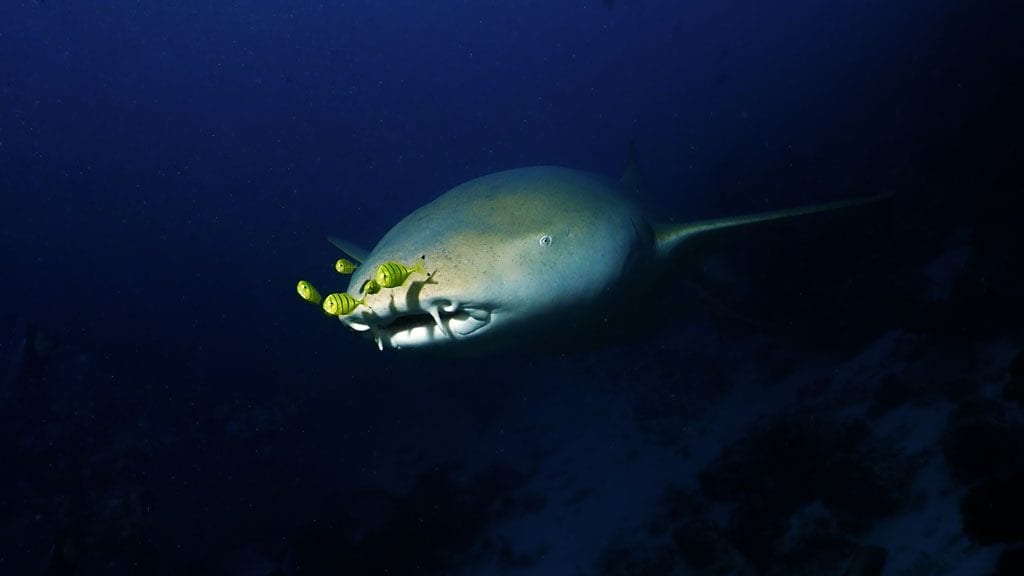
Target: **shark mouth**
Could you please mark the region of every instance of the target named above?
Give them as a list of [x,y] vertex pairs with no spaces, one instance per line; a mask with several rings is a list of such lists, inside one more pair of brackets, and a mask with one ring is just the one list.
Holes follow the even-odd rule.
[[360,317],[344,317],[341,321],[357,332],[369,332],[380,350],[425,347],[463,339],[480,333],[491,324],[493,316],[492,311],[484,307],[472,306],[465,306],[445,301],[420,310],[392,311],[388,314],[378,314],[374,312],[366,312]]

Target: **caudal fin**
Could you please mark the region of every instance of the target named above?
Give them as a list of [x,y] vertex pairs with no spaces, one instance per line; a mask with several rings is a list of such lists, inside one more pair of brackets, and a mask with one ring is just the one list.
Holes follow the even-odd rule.
[[752,224],[763,223],[806,215],[843,209],[876,202],[890,198],[894,194],[889,193],[868,197],[863,197],[822,204],[751,214],[691,222],[666,228],[657,232],[658,251],[663,254],[668,254],[681,245],[705,236],[710,236],[713,232],[736,228]]

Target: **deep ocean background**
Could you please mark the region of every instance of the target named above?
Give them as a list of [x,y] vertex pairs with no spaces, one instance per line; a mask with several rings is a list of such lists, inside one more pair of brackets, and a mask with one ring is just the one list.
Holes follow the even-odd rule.
[[[1024,574],[1024,297],[1022,253],[1024,9],[1015,2],[921,1],[686,2],[662,0],[465,2],[83,2],[10,0],[0,7],[0,574],[601,574]],[[618,175],[633,142],[649,186],[638,201],[664,221],[682,221],[895,191],[895,199],[880,205],[753,230],[692,272],[709,302],[656,332],[592,351],[450,359],[384,353],[303,305],[293,290],[298,278],[333,284],[331,233],[369,247],[400,217],[458,183],[500,169],[548,163]],[[645,302],[644,314],[671,313]]]

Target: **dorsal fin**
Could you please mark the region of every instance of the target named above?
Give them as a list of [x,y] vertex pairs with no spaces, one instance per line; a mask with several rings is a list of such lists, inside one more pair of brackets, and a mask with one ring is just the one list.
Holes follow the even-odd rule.
[[345,241],[333,236],[328,236],[327,240],[339,250],[345,254],[357,264],[360,264],[366,261],[369,251],[361,248],[349,242]]
[[630,141],[629,145],[627,162],[622,176],[619,181],[628,189],[632,191],[641,191],[646,189],[646,182],[642,171],[640,168],[634,143]]
[[893,194],[888,193],[875,196],[855,198],[829,203],[751,214],[716,219],[697,221],[674,226],[657,232],[658,253],[665,254],[672,252],[675,248],[696,238],[706,236],[713,232],[739,227],[751,224],[767,222],[817,213],[843,209],[871,203],[890,198]]

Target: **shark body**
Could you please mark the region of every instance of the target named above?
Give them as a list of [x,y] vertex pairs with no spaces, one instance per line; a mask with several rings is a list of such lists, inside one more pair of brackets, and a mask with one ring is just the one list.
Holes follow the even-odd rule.
[[413,274],[404,285],[365,295],[365,305],[340,319],[346,326],[371,337],[380,349],[453,348],[476,350],[577,341],[631,309],[638,297],[658,282],[677,248],[720,230],[861,204],[878,198],[864,198],[788,210],[693,222],[659,229],[630,200],[631,182],[607,177],[561,167],[541,166],[496,172],[459,185],[400,220],[368,254],[338,242],[340,248],[359,263],[347,291],[358,296],[381,263],[397,261],[411,266],[420,260],[431,274]]

